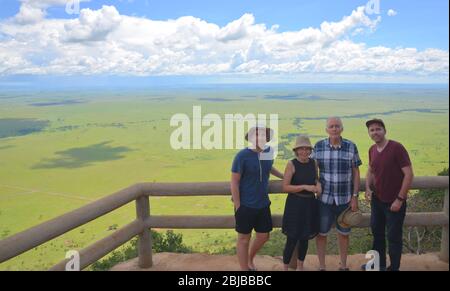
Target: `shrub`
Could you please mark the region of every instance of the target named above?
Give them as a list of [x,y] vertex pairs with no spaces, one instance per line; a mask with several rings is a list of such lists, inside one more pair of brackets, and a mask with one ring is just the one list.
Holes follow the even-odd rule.
[[[191,249],[183,244],[183,239],[181,234],[177,234],[170,230],[165,233],[165,234],[153,231],[151,232],[152,238],[152,250],[157,253],[162,252],[184,253],[188,253],[192,251]],[[124,262],[137,257],[138,255],[137,246],[138,242],[137,238],[134,238],[122,248],[118,250],[114,251],[106,258],[95,263],[91,266],[91,270],[96,271],[105,271],[111,269],[115,265],[119,263]]]

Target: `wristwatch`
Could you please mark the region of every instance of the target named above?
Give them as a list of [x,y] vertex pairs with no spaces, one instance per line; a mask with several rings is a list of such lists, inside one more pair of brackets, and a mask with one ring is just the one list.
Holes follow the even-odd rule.
[[397,199],[403,202],[407,200],[406,199],[402,197],[398,196],[397,195]]

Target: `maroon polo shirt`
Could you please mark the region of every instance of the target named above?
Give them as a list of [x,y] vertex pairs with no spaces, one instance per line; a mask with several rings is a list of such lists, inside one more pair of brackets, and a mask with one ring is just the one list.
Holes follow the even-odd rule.
[[411,162],[408,153],[402,144],[395,141],[390,140],[382,152],[378,152],[376,144],[369,149],[369,162],[374,178],[375,194],[380,201],[387,203],[391,203],[395,201],[400,191],[404,177],[404,174],[401,169],[408,166],[411,166]]

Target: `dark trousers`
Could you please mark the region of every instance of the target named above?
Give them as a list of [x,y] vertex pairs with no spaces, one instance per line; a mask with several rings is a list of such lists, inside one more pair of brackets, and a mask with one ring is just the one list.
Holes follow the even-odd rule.
[[308,240],[299,240],[287,237],[287,239],[283,255],[283,263],[287,265],[288,264],[290,263],[293,253],[298,241],[298,260],[303,261],[304,261],[307,253],[308,247]]
[[380,258],[380,268],[386,268],[386,232],[388,242],[391,265],[391,271],[399,271],[403,244],[403,226],[406,213],[406,201],[398,212],[394,212],[390,211],[391,203],[382,203],[375,195],[372,197],[371,208],[371,228],[373,236],[373,250],[378,251]]

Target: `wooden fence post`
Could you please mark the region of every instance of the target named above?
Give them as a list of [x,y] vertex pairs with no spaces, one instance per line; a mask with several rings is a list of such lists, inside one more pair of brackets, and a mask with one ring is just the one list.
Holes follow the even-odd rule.
[[[440,259],[445,262],[449,263],[449,226],[448,224],[443,226],[442,231],[441,246]],[[449,189],[447,188],[445,192],[443,211],[447,218],[448,220],[449,214]]]
[[[138,263],[140,268],[150,268],[153,266],[152,257],[152,241],[151,232],[149,228],[145,227],[142,233],[139,234],[138,239],[138,257],[139,255]],[[148,196],[140,196],[136,201],[136,205],[137,219],[141,221],[144,225],[146,220],[150,215],[150,205]]]

